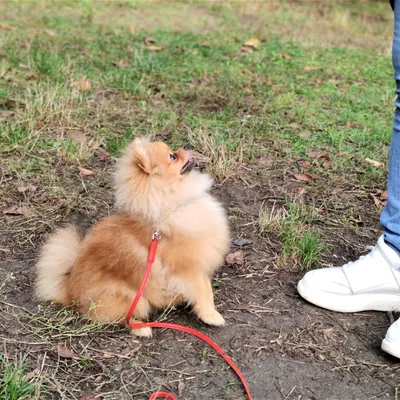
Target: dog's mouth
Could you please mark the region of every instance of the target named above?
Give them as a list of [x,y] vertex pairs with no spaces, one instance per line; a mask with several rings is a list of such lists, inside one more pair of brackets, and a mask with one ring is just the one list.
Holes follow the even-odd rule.
[[192,170],[195,164],[195,158],[192,156],[190,156],[188,160],[183,166],[180,172],[181,175],[188,173]]

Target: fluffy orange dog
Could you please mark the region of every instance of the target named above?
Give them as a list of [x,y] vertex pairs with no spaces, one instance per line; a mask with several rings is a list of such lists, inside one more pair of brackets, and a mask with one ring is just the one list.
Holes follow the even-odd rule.
[[[122,322],[140,285],[146,266],[149,245],[154,231],[158,230],[161,236],[156,258],[147,286],[134,314],[137,320],[146,319],[152,310],[165,308],[171,304],[190,303],[199,318],[207,324],[219,326],[226,323],[220,313],[215,309],[211,281],[212,274],[222,263],[229,246],[229,232],[227,220],[223,207],[208,193],[213,182],[209,176],[192,170],[195,161],[188,147],[174,152],[163,142],[150,142],[146,139],[138,138],[131,143],[119,161],[115,179],[117,213],[98,222],[83,239],[73,225],[58,229],[43,247],[37,266],[36,294],[39,299],[49,301],[53,300],[65,306],[75,305],[79,311],[91,319],[107,322]],[[151,327],[132,330],[137,336],[151,336]]]

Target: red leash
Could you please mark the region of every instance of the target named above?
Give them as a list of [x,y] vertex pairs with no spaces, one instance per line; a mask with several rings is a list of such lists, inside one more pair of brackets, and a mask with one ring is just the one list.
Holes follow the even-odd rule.
[[[240,379],[244,387],[248,400],[252,400],[249,388],[245,378],[233,361],[222,349],[222,348],[204,334],[188,327],[170,323],[152,322],[148,322],[130,323],[131,317],[142,295],[148,280],[152,266],[154,262],[158,244],[159,236],[157,232],[154,232],[152,240],[149,249],[147,266],[143,280],[130,308],[126,317],[127,324],[134,329],[146,327],[157,328],[167,328],[185,332],[195,336],[201,339],[217,351],[235,372]],[[171,400],[176,400],[176,398],[167,392],[156,392],[150,395],[149,400],[156,400],[158,397]]]

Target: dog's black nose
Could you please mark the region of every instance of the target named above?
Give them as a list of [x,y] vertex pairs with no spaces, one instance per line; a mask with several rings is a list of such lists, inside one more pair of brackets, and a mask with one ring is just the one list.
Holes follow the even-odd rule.
[[190,146],[189,145],[185,145],[184,148],[184,150],[188,151],[191,150]]

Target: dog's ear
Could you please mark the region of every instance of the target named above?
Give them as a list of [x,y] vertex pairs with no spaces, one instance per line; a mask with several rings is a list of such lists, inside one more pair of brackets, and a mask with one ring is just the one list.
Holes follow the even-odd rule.
[[143,170],[146,173],[150,175],[154,175],[159,172],[158,167],[152,165],[151,158],[151,154],[150,150],[147,145],[150,141],[148,137],[138,137],[132,142],[131,147],[133,151],[133,163]]
[[150,157],[145,147],[143,142],[141,140],[137,139],[134,143],[133,154],[133,160],[134,164],[135,164],[145,172],[148,174],[152,174],[152,169]]

